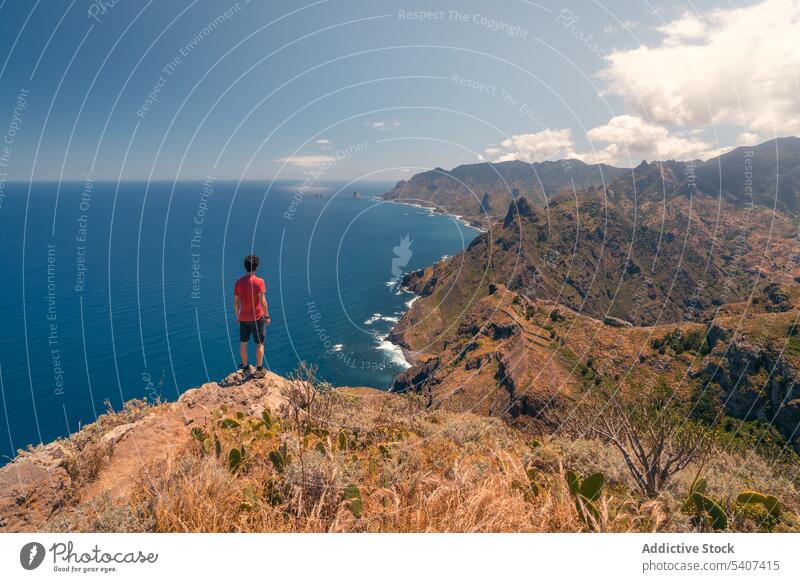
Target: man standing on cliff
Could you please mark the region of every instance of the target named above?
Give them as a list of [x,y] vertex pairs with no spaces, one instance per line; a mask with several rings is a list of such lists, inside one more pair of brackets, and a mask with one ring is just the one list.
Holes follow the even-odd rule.
[[251,335],[256,346],[256,369],[251,376],[255,378],[264,378],[266,373],[263,367],[264,347],[266,328],[270,321],[265,292],[265,283],[263,279],[256,276],[259,260],[258,256],[250,255],[243,260],[246,274],[236,281],[234,291],[234,308],[240,328],[240,340],[241,374],[244,379],[251,375],[251,368],[248,362],[248,345]]

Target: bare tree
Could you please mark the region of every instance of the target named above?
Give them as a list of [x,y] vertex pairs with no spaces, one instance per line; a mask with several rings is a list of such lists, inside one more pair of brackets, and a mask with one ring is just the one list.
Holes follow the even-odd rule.
[[701,428],[681,414],[677,407],[670,405],[675,401],[671,398],[665,399],[662,395],[626,400],[616,391],[605,394],[597,404],[602,408],[594,410],[594,419],[585,425],[591,433],[605,442],[613,444],[621,453],[637,485],[646,496],[655,498],[673,476],[709,450],[711,445]]
[[296,428],[302,436],[316,423],[323,424],[328,424],[330,420],[329,416],[331,400],[324,398],[332,392],[332,388],[330,384],[319,379],[317,375],[317,366],[301,361],[295,370],[288,375],[290,381],[280,388],[280,393],[286,401],[286,414],[293,422]]

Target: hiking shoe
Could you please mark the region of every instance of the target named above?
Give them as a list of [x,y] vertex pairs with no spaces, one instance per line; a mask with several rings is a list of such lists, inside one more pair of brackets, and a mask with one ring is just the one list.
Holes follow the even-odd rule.
[[247,378],[251,376],[253,372],[253,368],[249,364],[247,365],[241,365],[239,370],[239,374],[243,379]]
[[262,367],[258,367],[252,375],[253,378],[257,379],[261,379],[265,378],[266,374],[266,370]]

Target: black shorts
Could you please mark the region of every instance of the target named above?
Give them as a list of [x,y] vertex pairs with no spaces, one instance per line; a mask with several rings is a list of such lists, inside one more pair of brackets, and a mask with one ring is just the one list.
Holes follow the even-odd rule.
[[264,343],[266,328],[266,317],[263,317],[256,321],[240,321],[240,342],[248,342],[252,334],[252,336],[255,344],[259,345]]

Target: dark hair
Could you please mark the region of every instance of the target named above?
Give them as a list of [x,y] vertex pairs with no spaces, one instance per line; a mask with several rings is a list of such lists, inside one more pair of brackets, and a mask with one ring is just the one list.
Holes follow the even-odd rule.
[[244,266],[247,272],[255,272],[259,265],[259,257],[255,255],[248,255],[244,260]]

